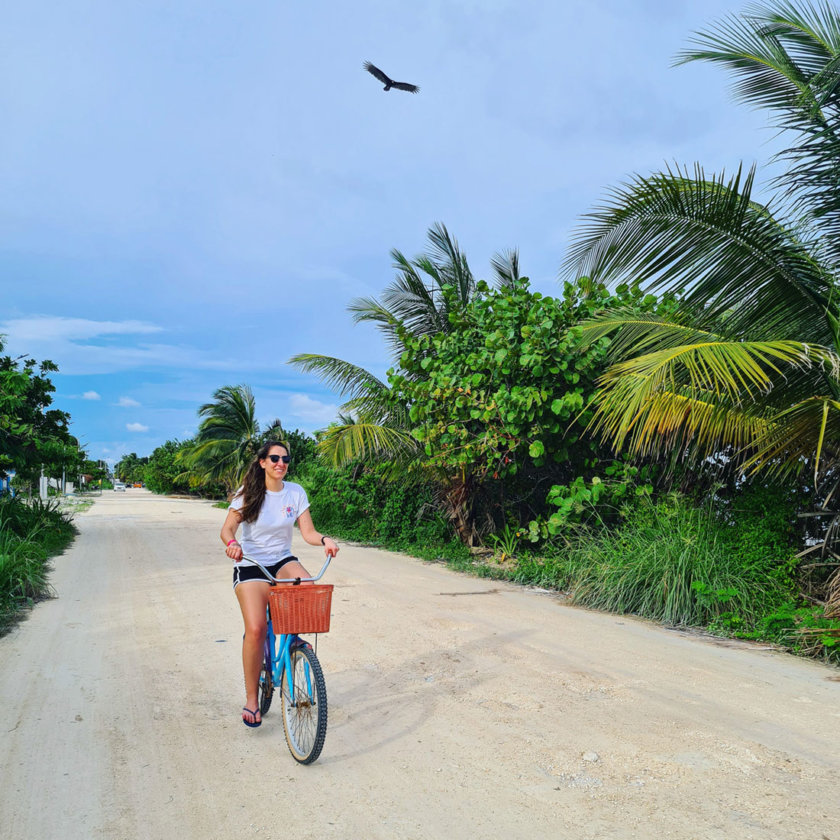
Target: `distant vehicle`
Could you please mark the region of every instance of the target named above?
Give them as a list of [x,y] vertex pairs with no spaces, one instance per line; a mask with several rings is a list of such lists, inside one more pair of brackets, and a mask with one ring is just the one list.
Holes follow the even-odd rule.
[[122,482],[114,482],[114,486],[113,488],[115,492],[120,491],[125,492],[126,490],[126,485]]
[[142,482],[135,482],[133,485],[134,488],[142,488],[143,486]]

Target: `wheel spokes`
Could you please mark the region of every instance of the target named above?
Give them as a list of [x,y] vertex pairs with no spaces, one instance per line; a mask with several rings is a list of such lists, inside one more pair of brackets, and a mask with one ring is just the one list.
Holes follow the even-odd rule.
[[294,657],[292,672],[294,684],[293,689],[293,698],[289,693],[288,685],[284,685],[284,701],[287,706],[287,712],[290,734],[299,752],[303,754],[307,753],[311,748],[317,732],[317,716],[316,703],[312,694],[310,668],[304,656],[300,655]]

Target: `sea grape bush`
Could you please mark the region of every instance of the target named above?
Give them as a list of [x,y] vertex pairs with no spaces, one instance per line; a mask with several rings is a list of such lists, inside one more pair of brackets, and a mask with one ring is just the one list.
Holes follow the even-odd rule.
[[545,509],[545,495],[552,482],[573,481],[579,476],[592,473],[603,463],[612,463],[612,456],[598,442],[582,435],[590,416],[588,407],[597,379],[606,367],[608,337],[586,345],[582,340],[579,322],[606,308],[634,306],[650,310],[657,300],[625,285],[613,293],[585,278],[565,284],[563,297],[557,299],[531,291],[526,277],[497,290],[480,283],[475,297],[465,308],[452,307],[450,332],[418,336],[404,335],[406,347],[398,367],[387,373],[393,399],[408,407],[412,435],[424,446],[426,466],[441,476],[461,505],[469,507],[478,496],[492,494],[495,483],[516,491],[496,494],[500,506],[512,496],[529,497],[532,512]]

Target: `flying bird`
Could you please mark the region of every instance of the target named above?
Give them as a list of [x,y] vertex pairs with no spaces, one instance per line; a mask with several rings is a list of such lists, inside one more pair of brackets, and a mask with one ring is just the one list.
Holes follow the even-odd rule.
[[389,91],[392,87],[401,90],[413,93],[419,92],[419,87],[415,85],[403,82],[394,81],[378,68],[369,62],[365,62],[363,66],[371,74],[385,85],[384,90]]

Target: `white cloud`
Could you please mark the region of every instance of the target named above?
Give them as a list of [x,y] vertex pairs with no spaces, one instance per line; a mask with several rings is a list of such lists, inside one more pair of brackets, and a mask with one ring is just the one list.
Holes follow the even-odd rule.
[[[326,425],[335,419],[338,412],[338,406],[334,404],[327,404],[314,399],[305,394],[297,393],[289,395],[288,406],[288,413],[306,424]],[[285,421],[285,426],[292,425]]]
[[149,427],[138,422],[126,424],[126,429],[131,432],[145,432],[149,431]]
[[[196,369],[219,371],[240,371],[246,361],[215,355],[186,344],[151,343],[138,337],[165,331],[163,327],[139,320],[113,321],[45,316],[27,316],[0,322],[0,334],[6,337],[6,352],[11,355],[24,354],[31,357],[51,359],[59,365],[61,373],[67,375],[100,375],[141,368]],[[274,365],[273,360],[259,365],[247,362],[251,369],[269,368]]]
[[129,397],[123,396],[119,398],[119,399],[116,405],[122,407],[139,407],[141,403]]
[[42,316],[12,319],[0,325],[0,330],[11,339],[30,342],[39,341],[62,340],[76,341],[108,335],[145,334],[161,332],[162,327],[145,322],[133,320],[121,321],[96,321],[88,319]]
[[87,391],[82,394],[82,399],[87,400],[101,400],[101,395],[95,391],[91,390],[92,391]]

